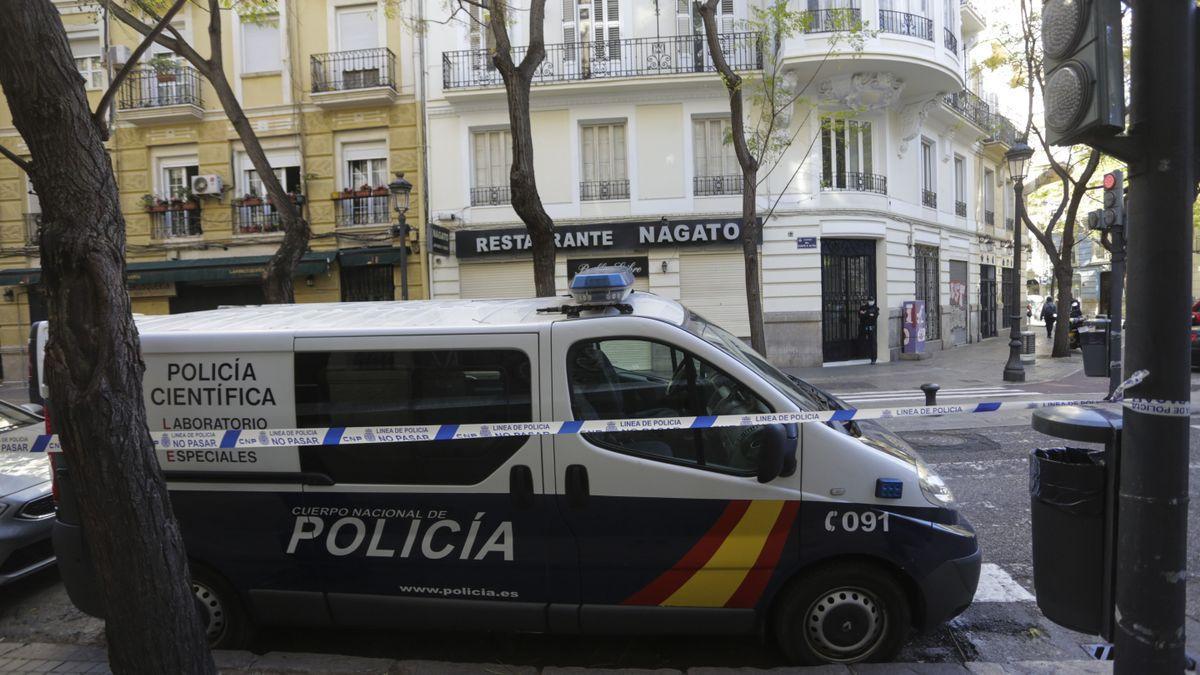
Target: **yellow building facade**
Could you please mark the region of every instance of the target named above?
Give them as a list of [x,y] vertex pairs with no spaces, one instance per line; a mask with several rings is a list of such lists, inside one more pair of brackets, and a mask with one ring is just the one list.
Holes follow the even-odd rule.
[[[297,303],[425,298],[428,285],[421,250],[426,242],[419,46],[403,18],[388,11],[388,3],[351,0],[279,0],[277,13],[244,19],[232,10],[222,16],[224,65],[229,79],[275,171],[312,226],[313,238],[294,279]],[[156,45],[121,87],[113,105],[110,154],[117,177],[127,229],[127,281],[135,313],[164,314],[262,302],[261,271],[281,238],[278,210],[265,198],[262,186],[211,85],[186,63]],[[41,205],[54,195],[34,194],[26,176],[12,162],[0,161],[0,361],[5,382],[23,379],[30,322],[46,318],[40,287],[37,230]],[[93,107],[142,36],[96,10],[95,3],[58,3],[73,51]],[[189,3],[171,23],[201,54],[208,54],[208,13]],[[399,171],[413,186],[406,222],[411,228],[405,241],[386,186]],[[4,101],[0,96],[0,144],[28,156]]]

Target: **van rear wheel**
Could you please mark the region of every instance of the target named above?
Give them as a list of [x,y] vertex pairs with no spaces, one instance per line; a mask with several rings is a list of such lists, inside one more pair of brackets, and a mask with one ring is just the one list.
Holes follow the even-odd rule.
[[888,661],[893,660],[906,640],[911,623],[909,604],[904,591],[890,574],[873,566],[859,562],[821,568],[806,574],[788,589],[781,601],[775,620],[775,634],[780,647],[790,662],[800,665],[816,665],[830,663],[854,663],[868,661]]
[[253,636],[253,627],[237,595],[222,578],[202,567],[192,564],[192,589],[201,622],[204,627],[209,646],[213,649],[238,649],[247,646]]

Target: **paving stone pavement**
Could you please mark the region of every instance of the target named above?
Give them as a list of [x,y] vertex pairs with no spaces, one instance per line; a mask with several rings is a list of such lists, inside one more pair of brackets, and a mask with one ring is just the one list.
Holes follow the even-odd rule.
[[[259,656],[246,651],[215,651],[214,658],[220,672],[232,674],[291,675],[327,674],[332,675],[462,675],[478,673],[493,675],[602,675],[610,673],[657,675],[683,675],[684,671],[672,669],[635,670],[547,667],[539,669],[531,666],[382,659],[319,654],[272,652]],[[904,663],[766,669],[742,668],[689,668],[687,675],[741,675],[802,673],[806,675],[908,674],[931,675],[955,674],[1000,675],[1097,675],[1111,673],[1111,664],[1097,661],[1026,661],[1003,664],[974,662],[964,664]],[[0,644],[0,673],[111,673],[103,647],[13,642]]]

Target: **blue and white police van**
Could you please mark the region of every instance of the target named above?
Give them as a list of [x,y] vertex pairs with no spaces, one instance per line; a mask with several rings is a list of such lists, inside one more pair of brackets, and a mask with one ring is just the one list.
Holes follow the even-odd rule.
[[[807,664],[892,659],[912,629],[931,628],[961,613],[972,601],[980,571],[980,551],[972,526],[956,511],[949,489],[904,442],[867,421],[512,436],[478,434],[475,438],[224,449],[161,443],[157,451],[189,555],[195,592],[214,647],[245,645],[257,626],[368,627],[603,634],[768,634],[792,662]],[[137,319],[145,363],[144,393],[151,431],[228,430],[487,424],[765,414],[843,408],[837,399],[776,369],[742,342],[671,299],[629,290],[628,273],[611,268],[578,274],[572,283],[574,298],[362,303],[244,307]],[[68,456],[56,468],[60,501],[54,538],[63,578],[74,604],[91,615],[104,616],[72,490]]]

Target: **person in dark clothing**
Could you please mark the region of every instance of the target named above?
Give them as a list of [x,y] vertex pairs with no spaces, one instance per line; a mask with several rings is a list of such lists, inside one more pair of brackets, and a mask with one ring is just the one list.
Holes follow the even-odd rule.
[[1052,337],[1052,333],[1057,316],[1057,308],[1053,300],[1047,299],[1043,305],[1041,313],[1041,318],[1045,324],[1048,339]]
[[877,360],[876,324],[880,313],[880,309],[873,298],[868,300],[858,308],[860,339],[864,344],[865,350],[870,356],[870,361],[873,365]]
[[1079,318],[1083,316],[1080,303],[1078,299],[1073,299],[1072,302],[1069,315],[1070,318]]

